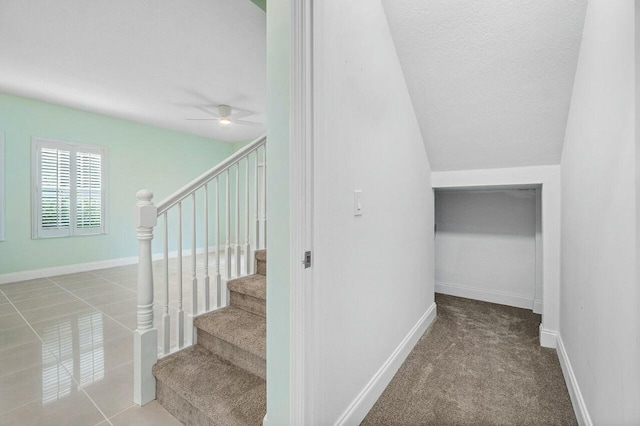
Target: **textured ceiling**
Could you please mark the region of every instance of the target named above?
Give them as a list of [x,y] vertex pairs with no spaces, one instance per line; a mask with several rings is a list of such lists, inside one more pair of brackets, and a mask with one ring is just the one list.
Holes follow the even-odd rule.
[[169,1],[129,0],[92,1],[80,0],[0,0],[0,91],[43,100],[198,135],[229,141],[248,140],[264,132],[265,128],[234,125],[223,127],[212,121],[185,121],[186,117],[205,117],[195,106],[226,104],[258,113],[245,119],[264,123],[266,103],[266,19],[264,11],[248,0],[173,0]]
[[559,164],[586,7],[586,0],[382,0],[433,170],[457,170]]

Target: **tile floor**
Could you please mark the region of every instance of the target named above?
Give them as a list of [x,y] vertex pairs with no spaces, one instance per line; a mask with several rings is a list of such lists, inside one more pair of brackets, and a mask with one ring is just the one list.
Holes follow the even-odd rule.
[[[132,332],[136,327],[136,289],[137,264],[102,270],[0,285],[0,396],[0,425],[115,425],[181,425],[155,401],[141,408],[134,405],[132,376],[133,346]],[[170,267],[171,295],[176,296],[176,261]],[[184,272],[184,300],[188,301],[191,279],[189,270]],[[164,280],[156,279],[156,294],[159,302],[165,295]],[[156,305],[156,322],[161,321],[162,303]],[[157,273],[163,269],[159,263],[153,265]],[[172,301],[170,310],[175,311],[176,302]],[[185,257],[184,266],[190,265]]]

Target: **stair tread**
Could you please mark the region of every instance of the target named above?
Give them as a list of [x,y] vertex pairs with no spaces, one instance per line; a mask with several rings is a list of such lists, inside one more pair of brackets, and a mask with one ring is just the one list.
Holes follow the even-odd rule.
[[233,425],[261,425],[266,411],[266,381],[234,365],[200,346],[196,345],[159,360],[153,368],[153,372],[156,378],[193,406],[199,410],[216,424]]
[[263,250],[257,250],[255,251],[255,255],[256,259],[262,261],[266,261],[266,249],[261,249]]
[[257,274],[255,274],[230,280],[227,285],[228,285],[229,290],[244,294],[259,299],[266,300],[266,276]]
[[203,331],[238,347],[256,356],[266,359],[266,318],[232,306],[207,314],[196,318],[194,323],[197,328]]

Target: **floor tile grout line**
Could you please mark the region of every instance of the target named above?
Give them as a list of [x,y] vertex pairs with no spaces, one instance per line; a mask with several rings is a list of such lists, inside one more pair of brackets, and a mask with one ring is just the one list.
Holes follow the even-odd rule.
[[[41,366],[43,364],[35,364],[23,367],[11,371],[4,374],[0,374],[0,379],[4,377],[9,375],[23,372],[33,368]],[[27,342],[30,343],[36,342],[34,341],[32,342]],[[8,348],[11,349],[13,348]]]
[[[1,319],[7,316],[15,315],[15,312],[11,312],[9,313],[0,315],[0,319]],[[14,309],[15,311],[15,306]]]
[[[46,351],[51,354],[67,373],[80,391],[86,396],[95,407],[102,416],[108,421],[108,418],[105,414],[96,403],[80,385],[80,384],[67,369],[64,365],[60,360],[57,354],[48,347],[45,342],[21,313],[13,306],[35,335],[40,341],[42,345],[42,349]],[[16,410],[21,407],[17,407],[3,414],[5,415],[10,412]],[[37,400],[36,399],[22,406],[23,407]],[[0,288],[0,293],[6,296],[6,295]]]
[[[81,313],[90,312],[92,308],[93,309],[96,309],[89,306],[90,309],[69,312],[59,315],[42,319],[40,319],[36,321],[30,320],[25,317],[22,317],[30,324],[38,324],[42,322],[45,322],[54,320],[65,317],[69,315],[79,314]],[[27,312],[31,312],[29,311],[24,311]]]
[[85,303],[92,308],[98,311],[108,318],[114,321],[120,325],[133,332],[131,329],[113,317],[107,314],[102,311],[97,307],[87,302],[78,296],[63,288],[63,287],[59,287],[61,288],[78,299]]
[[[15,327],[11,327],[0,331],[7,331],[22,327],[27,326],[33,330],[37,337],[40,337],[32,326],[44,322],[48,322],[71,315],[83,314],[92,311],[81,311],[69,313],[59,316],[49,318],[33,322],[28,320],[23,316],[18,308],[14,307],[16,310],[16,314],[20,315],[26,324],[22,324]],[[96,309],[102,314],[122,327],[129,333],[133,333],[133,331],[118,321],[96,308],[87,303],[91,308]],[[4,349],[0,348],[0,353],[6,350],[11,350],[34,342],[36,341],[28,341]],[[105,343],[128,336],[123,335],[109,338],[104,340]],[[22,371],[22,369],[14,371]]]
[[[109,419],[106,415],[81,384],[77,381],[73,375],[73,373],[68,371],[64,364],[61,364],[68,374],[70,374],[71,378],[77,385],[79,390],[93,403],[96,408],[109,424],[112,425]],[[71,294],[78,299],[82,301],[93,308],[96,309],[93,305],[91,305],[69,291],[60,286],[54,282],[54,283],[64,290]],[[56,358],[60,362],[57,356],[52,351],[47,348]],[[110,317],[103,313],[102,314],[108,317]],[[49,281],[53,282],[52,280]],[[35,334],[35,329],[34,332]],[[43,343],[44,345],[44,340]],[[105,420],[102,421],[101,423]]]
[[[113,426],[111,419],[136,406],[135,403],[109,417],[104,413],[98,405],[69,370],[67,366],[62,363],[58,355],[46,343],[32,325],[30,321],[26,319],[22,312],[0,287],[0,293],[12,307],[34,334],[37,340],[20,344],[12,347],[17,347],[39,341],[43,349],[53,356],[59,366],[68,374],[75,385],[91,402],[102,416],[104,420],[100,420],[97,424],[106,423]],[[81,301],[90,308],[94,309],[121,326],[126,330],[132,333],[131,329],[122,323],[116,318],[102,311],[96,304],[95,306],[62,285],[70,283],[60,283],[49,277],[44,277],[43,281],[51,283],[51,286],[23,290],[12,293],[17,294],[29,291],[33,291],[34,295],[19,302],[47,296],[38,295],[34,294],[39,290],[50,288],[57,288],[69,295],[74,299]],[[101,281],[112,284],[135,295],[136,291],[113,280],[88,271],[88,275]],[[70,302],[59,302],[51,305],[28,309],[24,312],[56,306]],[[51,321],[57,318],[67,316],[65,315],[44,319],[34,322],[34,324]],[[6,412],[8,413],[30,404],[38,400],[36,399],[14,408]],[[110,369],[112,370],[133,362],[134,361],[126,361]],[[104,341],[107,342],[119,338],[123,338],[127,336],[120,336]],[[21,371],[28,368],[32,368],[35,366],[30,366],[13,372]],[[85,313],[83,311],[71,313],[76,314]],[[121,303],[125,301],[119,301],[111,304]]]
[[132,290],[110,279],[97,275],[94,273],[90,271],[89,273],[94,276],[101,279],[118,286],[122,288],[132,292],[132,293],[137,294],[137,291]]
[[[55,287],[53,284],[52,286],[42,287],[31,288],[13,292],[8,295],[6,295],[8,294],[3,292],[4,295],[7,300],[10,300],[10,296],[13,295],[24,293],[30,291],[34,291],[46,289]],[[30,300],[34,298],[43,297],[41,296],[34,296],[36,297],[32,297],[22,300]],[[46,279],[50,282],[53,282],[48,279]],[[4,285],[0,285],[0,289],[2,286]],[[8,283],[11,284],[15,284],[13,283]]]
[[[16,309],[15,305],[10,301],[11,305],[21,317],[26,324],[31,330],[34,334],[38,340],[40,340],[43,350],[44,348],[44,342],[31,326],[21,313]],[[21,408],[32,403],[38,399],[34,399],[27,402],[11,409],[1,414],[3,416],[13,411]],[[61,365],[59,360],[57,356],[47,349],[47,351],[51,353],[55,358],[60,365]],[[1,294],[6,297],[6,294],[0,289]]]
[[[55,285],[45,287],[29,289],[24,290],[16,292],[12,294],[19,294],[24,293],[28,291],[33,291],[46,289],[57,288],[62,288],[66,290],[65,288],[60,285],[56,282],[48,278],[43,278],[43,280],[46,280]],[[31,297],[17,301],[19,302],[36,299],[37,298],[43,297],[47,297],[48,295],[40,295],[32,297]],[[10,300],[10,295],[5,294],[5,298],[7,298],[7,300]],[[94,288],[92,287],[86,287],[89,288]]]
[[108,418],[109,420],[114,418],[119,415],[127,411],[132,408],[136,407],[137,406],[135,403],[120,411]]
[[18,410],[31,404],[39,400],[37,399],[35,399],[19,405],[5,412],[0,412],[0,416],[5,416],[8,414],[9,414],[14,411]]
[[[27,312],[35,310],[47,308],[60,305],[65,303],[69,303],[71,301],[66,301],[64,302],[54,303],[54,304],[38,307],[34,308],[26,309],[21,310],[24,312]],[[27,300],[34,300],[32,299],[24,299]],[[18,307],[14,306],[16,310]],[[44,297],[49,297],[47,296],[41,296]]]
[[[101,309],[99,308],[129,302],[133,300],[136,300],[136,296],[133,296],[133,297],[121,300],[110,302],[112,303],[102,303],[98,305],[92,305],[97,309]],[[91,303],[84,299],[81,299],[86,303],[91,304]],[[92,297],[96,297],[101,295],[97,295],[95,296],[90,296]],[[120,315],[116,315],[116,317],[118,316],[122,316]]]
[[[56,353],[50,349],[46,343],[42,338],[35,330],[31,324],[22,314],[15,305],[0,288],[0,293],[4,296],[15,311],[19,315],[41,343],[43,349],[52,355],[53,355],[57,362],[66,372],[77,387],[92,403],[103,417],[104,419],[97,423],[98,424],[102,423],[105,421],[110,425],[112,425],[110,418],[102,411],[98,405],[73,375],[61,361]],[[54,285],[50,287],[57,287],[76,299],[81,301],[123,327],[132,334],[133,331],[115,318],[103,312],[97,307],[89,303],[85,300],[73,293],[48,277],[44,278]],[[112,281],[101,277],[97,277],[107,282],[114,284],[135,294],[133,291]],[[7,413],[18,409],[32,403],[38,399],[35,399],[24,404],[7,411]],[[134,361],[130,360],[113,367],[109,370],[117,369]],[[120,412],[114,414],[111,418],[135,406],[135,403]],[[105,341],[106,344],[107,342],[122,337],[116,337]],[[48,321],[56,318],[51,318],[42,321]],[[51,306],[55,306],[60,304],[49,305]],[[17,371],[22,371],[25,369],[21,369]],[[95,276],[95,274],[90,274]],[[34,308],[38,309],[42,308]]]

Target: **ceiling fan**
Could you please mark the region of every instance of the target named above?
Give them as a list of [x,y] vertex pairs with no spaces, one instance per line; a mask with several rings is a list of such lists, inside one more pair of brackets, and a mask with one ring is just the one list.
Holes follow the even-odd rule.
[[240,119],[253,115],[255,113],[245,110],[233,109],[230,105],[217,105],[217,113],[203,106],[196,106],[196,108],[210,116],[210,118],[187,118],[187,120],[202,121],[218,121],[219,125],[224,126],[228,126],[232,124],[237,124],[247,126],[251,126],[260,127],[264,124]]

